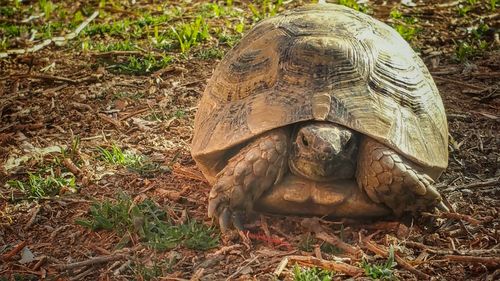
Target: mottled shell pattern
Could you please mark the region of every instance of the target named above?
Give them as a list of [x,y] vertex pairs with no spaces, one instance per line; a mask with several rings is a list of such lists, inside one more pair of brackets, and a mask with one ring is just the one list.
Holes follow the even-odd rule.
[[215,176],[223,167],[227,158],[234,153],[233,149],[264,132],[272,129],[307,120],[329,121],[343,125],[375,139],[399,152],[409,159],[423,166],[429,175],[435,178],[447,167],[448,153],[447,149],[448,133],[446,117],[442,101],[434,82],[423,62],[402,37],[389,26],[369,16],[343,6],[331,4],[319,4],[300,7],[260,22],[229,52],[215,70],[200,101],[195,119],[192,155],[209,181],[213,182]]

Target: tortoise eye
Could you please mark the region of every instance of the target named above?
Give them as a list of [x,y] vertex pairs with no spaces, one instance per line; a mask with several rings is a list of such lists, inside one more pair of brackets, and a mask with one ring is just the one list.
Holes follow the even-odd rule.
[[307,147],[309,144],[306,138],[302,133],[301,136],[301,141],[303,145]]

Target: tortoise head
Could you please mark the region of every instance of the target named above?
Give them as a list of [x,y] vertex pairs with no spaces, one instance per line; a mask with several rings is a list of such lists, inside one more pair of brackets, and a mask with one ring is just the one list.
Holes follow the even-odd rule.
[[292,147],[289,159],[289,165],[293,174],[317,181],[327,181],[337,179],[348,179],[353,178],[356,171],[359,141],[361,137],[359,133],[337,124],[325,122],[311,122],[313,123],[298,124],[292,136]]

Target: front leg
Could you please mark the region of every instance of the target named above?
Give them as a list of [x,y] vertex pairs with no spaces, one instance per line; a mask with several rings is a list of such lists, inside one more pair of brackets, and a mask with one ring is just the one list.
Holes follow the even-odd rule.
[[404,158],[395,151],[369,137],[365,137],[361,144],[358,161],[357,176],[356,174],[358,184],[374,202],[383,203],[392,209],[396,215],[400,215],[406,211],[410,211],[414,212],[432,207],[446,208],[442,202],[441,196],[434,186],[434,180],[424,173],[418,165]]
[[222,233],[231,227],[231,223],[237,228],[242,228],[242,224],[239,220],[239,213],[250,212],[253,208],[253,203],[268,189],[280,181],[288,168],[287,162],[288,152],[289,136],[287,130],[280,128],[266,133],[256,139],[243,148],[235,155],[229,159],[227,165],[219,173],[216,178],[216,181],[210,192],[208,208],[208,216],[212,218],[217,217]]

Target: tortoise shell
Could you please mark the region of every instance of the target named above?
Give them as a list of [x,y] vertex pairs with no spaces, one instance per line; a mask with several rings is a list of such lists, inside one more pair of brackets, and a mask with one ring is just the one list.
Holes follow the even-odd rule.
[[195,120],[191,154],[204,174],[211,183],[233,153],[247,141],[266,131],[303,121],[312,120],[333,122],[345,126],[377,140],[422,166],[431,177],[437,178],[447,165],[448,155],[447,147],[448,135],[446,116],[441,98],[433,80],[423,62],[404,39],[391,27],[369,16],[346,7],[332,4],[315,4],[301,7],[262,21],[246,34],[242,40],[228,53],[215,70],[200,101]]

